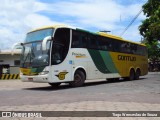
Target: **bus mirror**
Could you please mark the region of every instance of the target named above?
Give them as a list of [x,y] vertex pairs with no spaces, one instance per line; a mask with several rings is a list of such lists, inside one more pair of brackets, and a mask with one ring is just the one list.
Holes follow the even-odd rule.
[[17,43],[13,44],[11,51],[11,54],[14,55],[14,51],[16,47],[20,47],[23,46],[23,43]]
[[50,36],[48,36],[44,38],[42,42],[42,51],[46,51],[47,49],[47,42],[50,40],[52,40],[52,37]]

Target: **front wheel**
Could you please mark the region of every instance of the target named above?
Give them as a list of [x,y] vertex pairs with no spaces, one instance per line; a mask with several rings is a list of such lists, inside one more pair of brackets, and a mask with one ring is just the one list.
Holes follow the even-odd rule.
[[138,70],[136,70],[135,76],[135,80],[139,80],[140,74],[141,76],[141,72],[138,68]]
[[83,85],[85,80],[85,75],[82,71],[78,70],[75,72],[74,79],[75,80],[69,83],[70,85],[70,86],[74,87],[78,87]]

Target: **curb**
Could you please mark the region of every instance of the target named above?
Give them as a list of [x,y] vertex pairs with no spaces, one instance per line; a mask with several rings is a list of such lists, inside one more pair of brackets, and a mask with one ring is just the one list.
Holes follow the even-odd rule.
[[16,79],[20,79],[20,75],[18,74],[2,74],[1,78],[0,79],[1,80]]

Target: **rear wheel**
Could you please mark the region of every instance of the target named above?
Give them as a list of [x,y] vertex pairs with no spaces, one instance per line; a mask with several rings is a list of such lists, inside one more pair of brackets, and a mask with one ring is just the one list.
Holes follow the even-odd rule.
[[49,85],[51,85],[53,87],[57,87],[62,83],[49,83]]
[[135,75],[135,80],[138,80],[140,76],[141,73],[139,68],[138,70],[137,68]]
[[78,87],[83,85],[85,80],[85,75],[82,71],[78,70],[75,72],[74,79],[75,80],[69,83],[70,85],[70,86],[74,87]]
[[129,80],[134,80],[135,76],[135,73],[134,69],[131,69],[130,72]]

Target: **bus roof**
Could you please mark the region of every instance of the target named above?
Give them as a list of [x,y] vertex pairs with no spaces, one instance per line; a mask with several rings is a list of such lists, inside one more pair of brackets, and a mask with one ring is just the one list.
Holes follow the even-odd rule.
[[27,33],[29,33],[34,32],[40,30],[51,28],[55,28],[53,29],[60,28],[68,28],[75,29],[75,28],[70,26],[64,25],[54,25],[52,26],[46,26],[39,28],[33,30]]
[[98,32],[98,34],[102,36],[111,38],[123,41],[132,43],[144,46],[146,46],[146,45],[139,43],[127,40],[126,40],[121,37],[109,34],[108,34],[104,32]]
[[116,39],[118,40],[127,42],[136,44],[144,46],[146,45],[139,43],[127,40],[124,39],[118,36],[113,35],[103,32],[96,32],[98,33],[94,32],[90,32],[90,31],[78,28],[76,28],[74,27],[61,24],[62,25],[59,25],[47,26],[32,30],[33,31],[27,32],[30,33],[36,31],[45,29],[50,28],[55,28],[53,29],[60,28],[68,28],[75,29],[86,32],[93,34],[102,36],[111,38]]
[[112,38],[114,39],[123,41],[136,44],[144,46],[146,46],[146,45],[139,43],[127,40],[126,40],[121,37],[113,35],[103,32],[96,32],[98,33],[94,32],[91,32],[87,30],[76,28],[78,30],[89,33],[102,36]]

